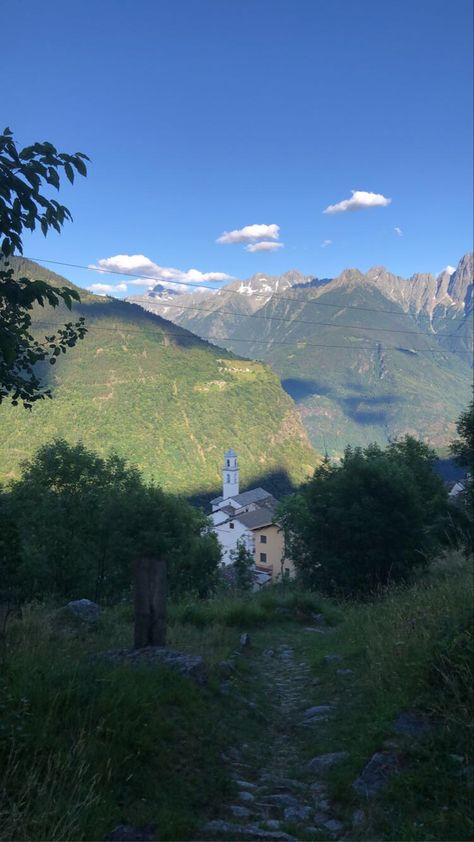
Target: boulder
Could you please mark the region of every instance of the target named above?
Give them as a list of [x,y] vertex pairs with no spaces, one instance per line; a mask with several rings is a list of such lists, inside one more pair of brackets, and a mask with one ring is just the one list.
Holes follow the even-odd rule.
[[141,649],[108,650],[94,656],[95,660],[108,662],[115,665],[146,666],[152,667],[164,666],[190,679],[198,685],[203,686],[207,684],[208,676],[204,661],[201,656],[186,655],[172,651],[166,648],[149,646]]
[[344,761],[349,757],[349,753],[346,751],[340,751],[338,752],[334,752],[318,756],[312,759],[308,763],[308,769],[313,772],[321,773],[335,765]]
[[391,777],[395,774],[399,772],[400,764],[399,754],[388,751],[375,753],[367,764],[359,777],[353,782],[352,787],[359,795],[367,798],[371,798],[384,788]]
[[98,620],[100,612],[100,608],[98,604],[88,599],[80,599],[78,600],[71,601],[65,606],[65,610],[86,623],[94,623]]
[[240,646],[243,648],[247,648],[251,646],[251,644],[250,635],[247,633],[243,633],[240,637]]

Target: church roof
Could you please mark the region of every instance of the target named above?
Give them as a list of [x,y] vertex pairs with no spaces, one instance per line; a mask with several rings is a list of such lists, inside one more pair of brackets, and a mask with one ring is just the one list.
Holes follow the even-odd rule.
[[236,520],[237,520],[249,529],[255,529],[271,525],[273,522],[274,514],[271,509],[263,506],[253,511],[234,516]]
[[236,457],[237,454],[236,453],[233,448],[231,448],[225,452],[225,457]]
[[[276,505],[277,502],[271,493],[260,487],[226,498],[226,500],[233,500],[239,509],[240,508],[252,503],[258,503],[263,504],[263,501],[269,501],[264,503],[267,505]],[[212,505],[217,506],[224,501],[224,497],[220,496],[210,501]]]

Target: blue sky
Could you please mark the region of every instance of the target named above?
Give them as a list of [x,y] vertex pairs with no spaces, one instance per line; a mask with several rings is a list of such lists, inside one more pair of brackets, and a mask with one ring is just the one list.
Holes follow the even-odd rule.
[[[71,208],[75,222],[45,240],[39,232],[25,237],[25,255],[85,265],[118,255],[144,255],[151,263],[178,270],[175,278],[199,280],[199,274],[187,275],[189,269],[244,278],[258,271],[278,274],[290,268],[328,278],[350,265],[363,269],[380,263],[405,277],[417,271],[438,271],[472,248],[472,25],[470,0],[172,0],[84,0],[80,3],[26,0],[8,6],[9,44],[3,46],[3,123],[10,126],[21,144],[48,139],[64,151],[85,151],[92,159],[88,178],[61,190],[61,199]],[[377,194],[376,205],[354,211],[322,212],[351,197],[351,190]],[[57,267],[82,287],[100,281],[115,284],[125,279]],[[221,234],[255,225],[273,226],[257,239],[236,235],[238,242],[216,243]],[[281,246],[272,252],[245,249],[262,241]]]

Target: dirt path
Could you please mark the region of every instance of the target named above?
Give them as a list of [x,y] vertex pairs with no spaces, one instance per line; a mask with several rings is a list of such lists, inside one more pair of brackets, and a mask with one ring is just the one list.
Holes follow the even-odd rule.
[[[328,799],[323,769],[308,769],[307,750],[308,737],[314,729],[323,728],[335,710],[334,701],[319,698],[318,683],[302,654],[303,648],[296,642],[277,642],[272,648],[249,650],[246,660],[247,675],[232,682],[230,692],[259,719],[258,738],[231,748],[227,758],[235,785],[235,794],[217,810],[219,817],[205,825],[203,838],[234,839],[336,839],[342,836],[345,828]],[[318,631],[300,629],[299,638],[304,640]],[[326,756],[328,765],[344,758]]]

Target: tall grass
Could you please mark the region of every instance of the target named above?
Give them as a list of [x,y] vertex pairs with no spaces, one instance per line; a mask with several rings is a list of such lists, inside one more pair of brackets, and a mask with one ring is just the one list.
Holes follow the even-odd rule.
[[[312,655],[313,665],[321,679],[320,689],[325,698],[338,697],[337,712],[316,746],[310,746],[313,754],[342,748],[350,752],[348,762],[332,774],[332,797],[347,807],[348,816],[360,804],[351,786],[373,753],[383,751],[387,741],[392,750],[400,752],[403,768],[378,797],[364,806],[367,812],[367,824],[353,833],[353,839],[422,840],[467,840],[473,838],[472,801],[474,648],[473,643],[473,564],[459,553],[451,553],[430,568],[427,575],[411,586],[387,589],[370,602],[342,604],[344,620],[333,632],[329,640],[316,640]],[[399,713],[413,711],[428,727],[424,734],[411,738],[394,732],[393,725]],[[340,679],[334,667],[325,664],[324,656],[329,650],[344,657],[344,666],[354,670],[350,678]]]
[[[23,620],[11,624],[9,646],[0,681],[0,822],[2,839],[27,840],[104,839],[117,823],[158,824],[161,839],[186,839],[192,836],[202,813],[215,798],[223,798],[227,783],[220,755],[224,742],[214,691],[196,688],[190,681],[165,669],[117,667],[94,662],[90,655],[101,649],[130,644],[132,627],[119,614],[114,634],[113,613],[93,632],[56,622],[54,613],[37,606],[25,611]],[[196,636],[214,657],[225,653],[226,640],[217,643],[215,630],[196,631],[192,642],[187,628],[183,630],[179,648],[195,650]],[[175,642],[180,633],[174,629]]]
[[191,624],[201,629],[215,624],[225,627],[254,628],[277,622],[310,622],[312,614],[323,613],[329,623],[338,621],[341,616],[337,607],[329,600],[316,593],[304,591],[295,583],[285,583],[272,586],[253,594],[224,593],[206,601],[186,601],[173,607],[170,614],[171,623]]

